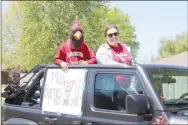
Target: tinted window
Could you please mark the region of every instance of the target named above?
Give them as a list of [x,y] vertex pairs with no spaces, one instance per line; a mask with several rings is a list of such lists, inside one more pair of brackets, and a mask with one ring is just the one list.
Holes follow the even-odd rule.
[[94,101],[94,105],[96,108],[114,110],[127,110],[125,109],[126,105],[126,95],[133,94],[142,94],[142,90],[140,84],[134,75],[130,74],[124,75],[126,74],[118,74],[102,73],[96,75],[95,86]]
[[188,71],[187,69],[173,68],[146,68],[146,72],[150,79],[152,83],[152,84],[161,98],[167,105],[175,107],[179,106],[180,104],[188,106]]

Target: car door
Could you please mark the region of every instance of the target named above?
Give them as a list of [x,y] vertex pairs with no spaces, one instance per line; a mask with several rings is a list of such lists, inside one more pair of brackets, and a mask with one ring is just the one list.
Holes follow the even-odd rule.
[[[125,99],[126,95],[131,94],[143,94],[144,92],[142,88],[141,82],[136,71],[136,69],[132,68],[127,69],[113,68],[115,69],[107,68],[109,69],[101,68],[93,68],[89,77],[90,79],[88,80],[87,97],[86,111],[84,115],[83,122],[84,124],[88,125],[92,125],[113,124],[148,124],[149,122],[150,121],[143,120],[143,116],[140,116],[136,114],[130,114],[126,113],[126,108],[125,104],[126,104]],[[123,96],[119,98],[118,94]]]

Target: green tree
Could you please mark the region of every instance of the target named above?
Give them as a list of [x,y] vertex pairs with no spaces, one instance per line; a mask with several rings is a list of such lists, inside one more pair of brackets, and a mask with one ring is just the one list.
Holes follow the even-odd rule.
[[19,26],[19,22],[21,17],[20,16],[19,9],[17,5],[17,2],[13,1],[15,2],[11,2],[6,13],[2,13],[2,61],[4,65],[3,66],[5,69],[14,67],[16,66],[14,61],[16,61],[12,58],[16,53],[16,51],[15,46],[19,43],[20,33],[21,35],[21,30]]
[[86,43],[90,46],[96,51],[99,46],[103,43],[105,42],[104,37],[104,31],[105,27],[108,23],[112,23],[118,25],[119,27],[121,39],[122,42],[128,44],[131,48],[133,55],[134,58],[136,58],[137,52],[139,48],[139,43],[134,39],[136,39],[136,35],[134,34],[135,30],[135,27],[131,26],[130,23],[129,17],[128,15],[123,13],[120,9],[116,8],[114,8],[112,9],[107,6],[104,7],[99,9],[97,9],[90,14],[89,17],[84,20],[83,21],[82,19],[85,30],[85,37]]
[[[135,40],[136,36],[134,34],[135,28],[130,25],[130,21],[128,15],[124,13],[117,8],[112,9],[106,5],[106,2],[96,1],[47,1],[18,1],[16,10],[19,14],[20,19],[17,23],[19,28],[22,33],[18,35],[20,40],[14,45],[14,49],[15,53],[10,58],[13,63],[8,66],[19,66],[23,70],[29,70],[34,66],[38,64],[51,64],[58,47],[61,43],[67,39],[70,26],[77,15],[80,22],[84,29],[85,40],[89,47],[93,48],[96,51],[99,46],[104,42],[104,29],[107,23],[113,23],[117,24],[120,28],[121,40],[128,43],[132,48],[134,57],[136,57],[139,47],[139,43]],[[7,15],[8,17],[12,14],[8,13]],[[10,40],[10,43],[13,43],[13,40]],[[6,35],[8,33],[3,31]],[[6,63],[5,59],[3,62]],[[6,43],[6,41],[3,42]]]
[[164,38],[159,42],[161,43],[158,53],[159,53],[159,57],[154,60],[157,60],[158,59],[167,57],[173,55],[179,54],[179,53],[188,51],[188,33],[182,33],[178,35],[177,35],[175,39]]

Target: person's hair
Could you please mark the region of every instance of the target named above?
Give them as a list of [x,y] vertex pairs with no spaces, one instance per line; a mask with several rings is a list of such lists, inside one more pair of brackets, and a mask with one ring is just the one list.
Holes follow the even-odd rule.
[[105,38],[107,35],[107,31],[110,29],[115,28],[119,34],[119,30],[117,25],[113,24],[108,24],[105,29],[104,34]]

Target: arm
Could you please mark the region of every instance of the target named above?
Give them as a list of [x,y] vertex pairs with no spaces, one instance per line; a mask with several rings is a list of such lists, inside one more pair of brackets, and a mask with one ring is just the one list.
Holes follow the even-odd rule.
[[87,62],[89,63],[87,64],[96,64],[96,58],[95,54],[91,48],[88,48],[89,53],[88,54],[88,58],[89,58]]
[[55,64],[60,66],[60,65],[61,62],[65,62],[65,56],[64,47],[62,44],[58,49],[58,50],[53,61],[54,63]]

